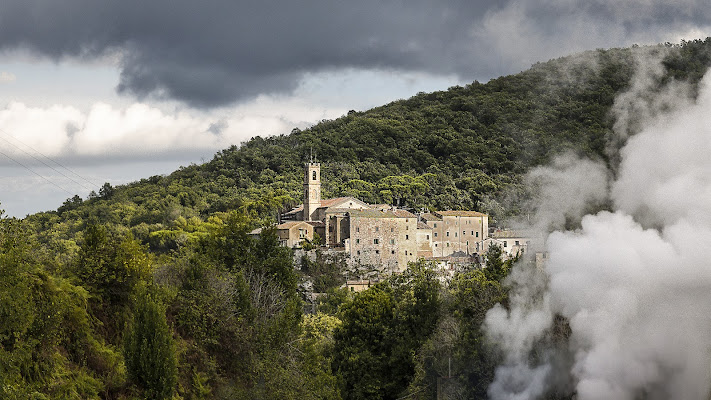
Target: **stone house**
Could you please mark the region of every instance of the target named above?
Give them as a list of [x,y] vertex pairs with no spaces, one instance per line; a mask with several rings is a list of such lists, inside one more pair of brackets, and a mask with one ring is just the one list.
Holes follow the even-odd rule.
[[488,237],[488,215],[474,211],[439,211],[417,214],[385,204],[370,205],[354,197],[342,197],[330,199],[321,199],[320,163],[309,162],[305,164],[303,188],[304,199],[303,204],[280,216],[285,222],[276,227],[283,244],[294,248],[305,240],[312,241],[316,232],[323,240],[323,245],[329,248],[346,252],[351,263],[372,266],[382,271],[397,273],[404,271],[408,264],[420,258],[431,259],[451,256],[455,253],[469,257],[484,251],[485,242]]
[[417,258],[429,258],[433,257],[433,228],[431,227],[421,220],[418,219],[417,228]]
[[432,228],[432,257],[446,257],[456,252],[460,252],[469,255],[482,253],[485,249],[485,240],[488,236],[488,215],[474,211],[437,211],[430,213],[423,213],[420,218],[426,225]]
[[386,211],[374,210],[352,210],[347,213],[350,228],[349,237],[350,246],[349,253],[352,261],[362,265],[379,266],[383,269],[390,272],[403,272],[409,262],[417,261],[417,216],[404,210],[390,210]]
[[536,241],[535,236],[528,232],[509,230],[496,230],[490,234],[487,243],[495,243],[501,247],[505,257],[509,258],[514,257],[520,253],[527,251],[534,241]]

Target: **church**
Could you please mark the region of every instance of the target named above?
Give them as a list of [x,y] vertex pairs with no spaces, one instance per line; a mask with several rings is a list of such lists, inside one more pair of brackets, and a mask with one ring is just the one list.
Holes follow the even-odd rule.
[[[474,211],[437,211],[414,214],[404,209],[385,204],[372,205],[353,197],[343,197],[328,199],[321,199],[321,163],[309,162],[304,165],[303,204],[281,216],[282,223],[275,228],[283,246],[299,247],[305,242],[313,243],[315,237],[320,238],[320,244],[328,249],[347,253],[352,263],[377,267],[381,270],[396,273],[404,271],[408,263],[423,258],[440,260],[447,257],[465,257],[483,253],[488,237],[488,215]],[[252,234],[259,234],[260,230],[254,230]]]

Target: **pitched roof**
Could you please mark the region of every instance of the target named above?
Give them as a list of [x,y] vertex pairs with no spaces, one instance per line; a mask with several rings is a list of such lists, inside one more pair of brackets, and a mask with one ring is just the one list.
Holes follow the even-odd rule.
[[[340,198],[322,199],[319,208],[328,208],[338,204],[339,203],[344,202],[350,199],[358,202],[364,204],[362,205],[368,206],[368,204],[356,198],[352,197],[338,197]],[[300,204],[294,208],[286,213],[284,215],[294,214],[298,212],[303,211],[304,205]]]
[[348,196],[349,197],[343,197],[328,199],[321,200],[321,206],[318,208],[326,208],[334,206],[349,200],[358,202],[363,204],[364,205],[369,206],[364,202],[356,198]]
[[345,213],[355,210],[357,210],[359,209],[347,208],[330,207],[325,210],[326,214],[330,214]]
[[392,211],[395,215],[401,218],[417,218],[415,215],[405,210],[399,209],[397,209]]
[[423,219],[427,221],[441,221],[442,219],[434,214],[430,213],[424,213],[421,215],[422,219]]
[[456,210],[447,210],[445,211],[438,211],[434,212],[438,215],[443,216],[453,216],[474,217],[484,217],[488,215],[478,212],[474,211]]
[[351,217],[372,218],[409,218],[416,219],[417,217],[413,214],[405,210],[398,209],[396,210],[389,210],[383,211],[375,209],[366,209],[360,210],[350,209],[348,211]]
[[303,211],[303,204],[300,205],[285,213],[284,214],[284,215],[288,215],[297,213],[301,211]]
[[364,210],[358,210],[352,209],[354,210],[349,210],[349,214],[351,217],[362,218],[398,218],[393,212],[389,211],[384,212],[379,210],[374,210],[370,209]]
[[495,231],[491,233],[490,237],[495,238],[530,238],[534,236],[533,232],[520,231],[510,230],[503,230],[499,231]]
[[303,221],[288,221],[276,226],[276,229],[290,229],[300,224],[305,224],[309,225],[305,222]]
[[421,221],[418,221],[417,225],[417,229],[427,229],[431,230],[433,228]]

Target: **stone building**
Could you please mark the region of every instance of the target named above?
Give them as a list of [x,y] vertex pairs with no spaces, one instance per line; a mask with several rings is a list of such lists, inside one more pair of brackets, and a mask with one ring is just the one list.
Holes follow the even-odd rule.
[[360,264],[378,266],[389,272],[403,272],[408,262],[413,262],[417,260],[417,216],[404,210],[392,210],[384,211],[371,209],[369,210],[353,210],[348,212],[350,248],[349,254],[353,262]]
[[417,228],[417,258],[433,258],[433,229],[423,221],[418,219]]
[[423,213],[420,218],[426,225],[432,228],[432,257],[446,257],[452,255],[454,252],[468,254],[478,254],[485,251],[485,241],[488,236],[488,215],[474,211],[437,211],[430,213]]
[[[530,232],[511,230],[496,230],[490,234],[490,236],[487,240],[488,243],[499,245],[502,249],[504,256],[508,258],[517,256],[519,254],[525,252],[531,247],[532,243],[541,244],[543,239]],[[535,247],[540,247],[540,245]]]
[[[289,247],[298,247],[305,241],[310,242],[314,240],[314,234],[319,234],[319,231],[323,231],[323,224],[321,223],[310,221],[311,222],[301,221],[287,221],[275,227],[277,235],[281,245]],[[252,235],[258,235],[262,233],[262,228],[258,228],[249,233]]]
[[352,197],[342,197],[330,199],[321,199],[320,163],[309,162],[305,164],[303,188],[304,203],[281,216],[284,223],[276,226],[283,244],[292,247],[298,247],[305,241],[313,241],[315,233],[321,238],[323,246],[348,253],[351,263],[372,266],[382,271],[397,273],[404,271],[408,263],[415,261],[419,258],[432,259],[457,255],[471,256],[483,252],[488,234],[488,215],[473,211],[439,211],[417,214],[385,204],[371,205]]

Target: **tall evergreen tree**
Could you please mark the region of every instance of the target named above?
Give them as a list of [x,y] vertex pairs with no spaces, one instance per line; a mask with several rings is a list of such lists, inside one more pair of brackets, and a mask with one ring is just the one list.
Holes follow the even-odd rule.
[[148,288],[140,288],[135,300],[134,318],[125,339],[124,348],[125,362],[130,379],[144,389],[146,398],[159,400],[172,397],[177,383],[177,359],[171,330],[167,323],[163,306],[151,296]]

